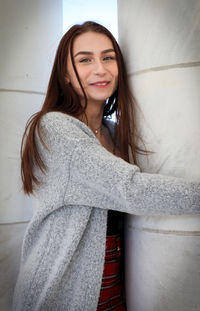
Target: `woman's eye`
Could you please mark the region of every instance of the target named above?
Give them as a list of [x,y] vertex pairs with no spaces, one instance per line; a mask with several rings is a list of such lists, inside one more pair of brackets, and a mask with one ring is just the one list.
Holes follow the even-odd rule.
[[116,58],[113,56],[108,56],[104,57],[104,60],[114,60]]
[[84,58],[82,59],[78,62],[85,63],[86,63],[90,61],[90,59],[88,58]]

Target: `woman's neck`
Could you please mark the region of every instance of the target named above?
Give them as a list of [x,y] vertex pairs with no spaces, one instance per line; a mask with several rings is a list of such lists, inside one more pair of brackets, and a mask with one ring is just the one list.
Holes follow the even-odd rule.
[[83,116],[79,119],[83,122],[91,129],[96,136],[101,134],[102,123],[103,115],[104,103],[103,105],[99,104],[95,105],[91,105],[89,102],[85,111],[85,115],[81,115]]

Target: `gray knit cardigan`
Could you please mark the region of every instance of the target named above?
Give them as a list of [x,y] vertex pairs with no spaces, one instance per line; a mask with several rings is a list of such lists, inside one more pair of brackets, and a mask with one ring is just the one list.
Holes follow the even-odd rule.
[[36,135],[39,151],[47,168],[45,174],[35,167],[35,173],[41,182],[40,186],[36,187],[35,194],[39,201],[39,207],[35,211],[32,219],[27,228],[23,242],[20,270],[15,290],[13,305],[13,310],[22,311],[34,310],[51,311],[96,311],[101,284],[104,262],[107,219],[107,213],[109,209],[137,215],[187,215],[200,213],[200,184],[186,181],[181,179],[153,174],[141,173],[138,168],[113,155],[102,146],[93,133],[85,124],[75,118],[59,112],[50,112],[43,117],[41,123],[41,132],[47,148],[42,145]]

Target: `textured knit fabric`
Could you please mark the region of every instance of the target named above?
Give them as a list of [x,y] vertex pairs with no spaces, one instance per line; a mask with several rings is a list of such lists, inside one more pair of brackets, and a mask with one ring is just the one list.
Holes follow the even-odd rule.
[[107,210],[111,209],[137,215],[163,215],[200,214],[200,184],[187,182],[181,179],[163,176],[155,174],[140,173],[138,168],[113,155],[102,146],[93,133],[85,124],[75,118],[59,112],[51,112],[44,116],[41,123],[41,132],[47,148],[42,145],[36,135],[39,151],[47,168],[45,174],[35,167],[35,173],[41,182],[40,186],[36,188],[35,194],[39,201],[39,207],[35,211],[32,219],[27,228],[23,242],[20,271],[16,285],[13,306],[13,310],[72,311],[96,311],[101,284],[104,264],[107,216]]

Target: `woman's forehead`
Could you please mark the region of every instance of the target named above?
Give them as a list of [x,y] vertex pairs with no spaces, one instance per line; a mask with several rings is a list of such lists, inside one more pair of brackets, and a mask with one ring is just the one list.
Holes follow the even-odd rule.
[[110,49],[114,49],[111,39],[104,34],[101,33],[91,32],[92,31],[81,34],[74,39],[73,48],[73,54],[75,54],[80,51],[96,52],[98,51],[100,52],[104,50]]

